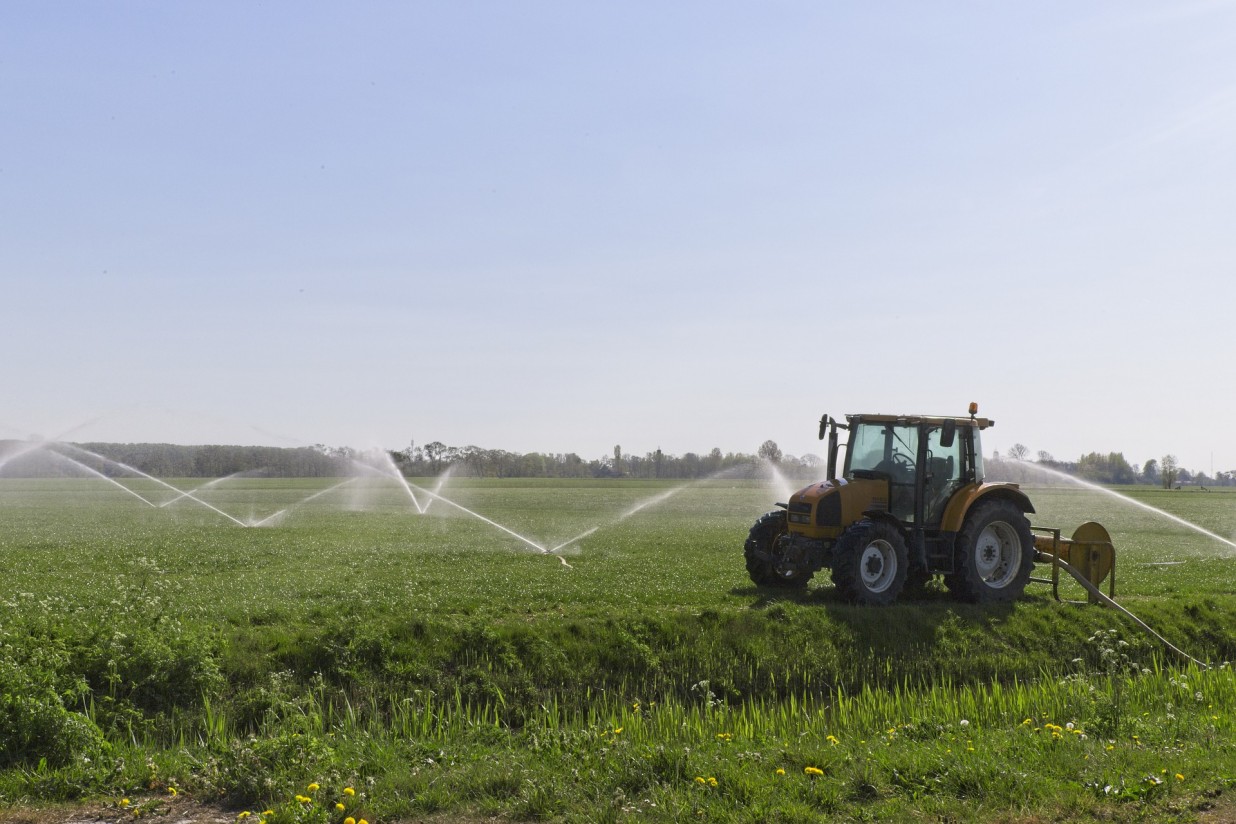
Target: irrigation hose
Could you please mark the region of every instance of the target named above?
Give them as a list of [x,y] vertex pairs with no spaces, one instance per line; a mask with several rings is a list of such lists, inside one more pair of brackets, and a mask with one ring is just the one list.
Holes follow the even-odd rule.
[[1204,669],[1211,669],[1210,665],[1192,657],[1171,643],[1132,612],[1105,594],[1095,585],[1083,576],[1080,572],[1063,560],[1056,558],[1052,560],[1075,578],[1085,589],[1101,603],[1114,608],[1128,617],[1144,630],[1158,640],[1172,652],[1184,659],[1195,664]]

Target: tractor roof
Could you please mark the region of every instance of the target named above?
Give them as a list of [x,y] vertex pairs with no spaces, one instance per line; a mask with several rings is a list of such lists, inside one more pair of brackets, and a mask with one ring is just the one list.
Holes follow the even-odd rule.
[[957,426],[976,427],[981,430],[994,426],[994,420],[978,417],[962,417],[911,415],[868,414],[847,414],[846,418],[852,424],[859,422],[891,423],[906,425],[941,425],[948,420],[954,421]]

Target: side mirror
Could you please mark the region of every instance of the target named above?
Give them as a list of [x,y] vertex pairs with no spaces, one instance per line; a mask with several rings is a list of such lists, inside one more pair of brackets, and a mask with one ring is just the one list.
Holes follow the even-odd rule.
[[826,414],[821,417],[819,427],[818,439],[823,441],[826,436],[828,427],[830,420],[829,416]]
[[942,448],[951,448],[954,444],[956,433],[956,421],[952,420],[945,420],[942,426],[940,438],[940,444]]

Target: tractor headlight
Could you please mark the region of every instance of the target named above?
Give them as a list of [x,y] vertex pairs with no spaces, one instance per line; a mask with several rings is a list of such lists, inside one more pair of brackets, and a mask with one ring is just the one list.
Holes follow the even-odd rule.
[[788,522],[796,524],[809,524],[812,507],[810,503],[800,502],[790,503],[788,510]]

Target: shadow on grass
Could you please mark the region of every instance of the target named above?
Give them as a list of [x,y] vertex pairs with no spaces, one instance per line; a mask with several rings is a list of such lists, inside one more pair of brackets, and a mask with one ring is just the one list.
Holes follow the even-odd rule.
[[784,589],[751,585],[733,588],[730,593],[741,598],[751,599],[749,606],[775,620],[780,618],[789,604],[823,611],[821,629],[831,635],[833,641],[849,648],[852,652],[867,656],[895,658],[909,654],[919,657],[941,650],[954,655],[964,654],[965,639],[996,632],[1013,618],[1017,610],[1017,603],[979,604],[962,603],[953,599],[941,582],[935,581],[921,594],[889,606],[862,606],[851,603],[842,598],[834,587],[827,585],[796,589]]

